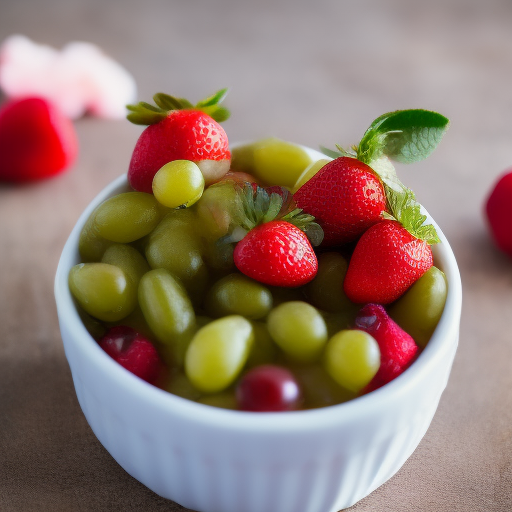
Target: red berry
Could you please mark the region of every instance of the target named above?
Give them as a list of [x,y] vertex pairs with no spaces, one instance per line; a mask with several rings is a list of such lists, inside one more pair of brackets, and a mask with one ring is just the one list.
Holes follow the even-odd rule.
[[247,276],[265,284],[284,287],[298,287],[312,280],[318,271],[318,262],[314,251],[305,233],[291,223],[284,221],[272,221],[260,225],[254,228],[236,245],[233,256],[236,267]]
[[128,172],[128,179],[130,184],[135,190],[152,193],[152,183],[154,175],[165,164],[171,161],[183,159],[193,161],[198,164],[202,171],[207,185],[221,179],[229,169],[231,156],[226,133],[220,124],[204,112],[197,110],[172,110],[164,119],[147,127],[139,137],[133,152]]
[[99,341],[100,347],[111,357],[122,366],[126,369],[142,379],[150,383],[155,383],[160,375],[162,368],[162,363],[158,354],[152,343],[132,328],[125,326],[116,326],[109,329],[105,335]]
[[344,290],[348,298],[353,302],[361,304],[368,303],[389,304],[399,297],[433,265],[433,258],[430,246],[424,241],[414,237],[396,221],[384,220],[373,226],[364,233],[358,242],[351,257],[344,282]]
[[77,138],[72,122],[61,114],[54,105],[44,99],[34,97],[22,99],[13,100],[3,106],[0,110],[0,181],[17,182],[27,182],[50,177],[58,174],[69,168],[75,161],[78,150]]
[[371,335],[377,342],[379,346],[381,354],[381,362],[379,370],[368,386],[365,390],[367,392],[377,388],[389,382],[395,378],[408,368],[418,353],[418,347],[412,337],[402,329],[390,318],[385,310],[381,305],[373,304],[368,304],[361,309],[355,320],[355,324],[356,328],[364,331]]
[[274,412],[292,410],[296,409],[300,406],[301,396],[300,387],[292,373],[285,368],[273,365],[263,365],[252,369],[242,378],[238,384],[236,391],[238,406],[241,410],[260,412]]
[[508,170],[497,182],[487,200],[485,207],[485,211],[492,236],[496,244],[499,248],[510,256],[512,256],[512,170]]
[[315,221],[324,229],[324,237],[323,246],[331,246],[343,244],[355,240],[368,228],[381,220],[381,212],[386,209],[386,199],[382,183],[370,167],[355,158],[345,157],[340,157],[327,164],[323,167],[294,194],[294,199],[298,207],[315,217]]

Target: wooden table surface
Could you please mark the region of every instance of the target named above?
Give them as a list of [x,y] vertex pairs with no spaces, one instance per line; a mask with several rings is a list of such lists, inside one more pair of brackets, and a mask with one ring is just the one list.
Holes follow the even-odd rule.
[[[512,510],[512,338],[510,331],[512,296],[512,261],[492,247],[482,214],[482,205],[496,177],[512,164],[512,4],[506,0],[433,0],[424,3],[401,0],[235,2],[230,0],[181,2],[118,0],[0,0],[0,41],[15,32],[58,47],[77,39],[96,43],[128,69],[136,77],[141,101],[161,90],[196,100],[222,87],[231,87],[226,102],[233,114],[224,125],[232,142],[272,135],[314,147],[355,144],[371,121],[384,112],[404,108],[426,108],[441,112],[451,119],[451,127],[437,150],[427,161],[397,170],[440,225],[456,253],[463,280],[463,309],[460,344],[449,383],[431,426],[417,450],[394,478],[349,510],[356,512],[488,512]],[[53,279],[60,251],[80,212],[109,181],[125,172],[140,129],[125,122],[85,118],[75,123],[80,143],[80,159],[71,171],[55,179],[19,187],[0,185],[0,509],[4,512],[33,511],[176,511],[185,509],[152,493],[123,471],[95,438],[79,408],[61,342],[53,296]]]

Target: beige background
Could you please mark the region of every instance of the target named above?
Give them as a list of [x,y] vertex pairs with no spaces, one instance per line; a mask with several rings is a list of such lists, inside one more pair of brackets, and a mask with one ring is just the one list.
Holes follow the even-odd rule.
[[[398,169],[401,176],[436,219],[453,246],[461,268],[464,298],[460,345],[449,384],[429,431],[411,458],[394,478],[350,510],[354,512],[487,512],[512,510],[512,338],[510,332],[512,297],[512,261],[496,251],[490,243],[480,210],[494,179],[512,163],[512,3],[506,0],[466,1],[437,0],[271,1],[247,2],[190,0],[185,2],[118,0],[0,0],[0,40],[15,32],[58,47],[75,38],[96,43],[127,67],[137,80],[141,100],[160,90],[197,100],[223,86],[231,87],[227,102],[234,115],[224,125],[232,141],[272,135],[313,146],[356,143],[370,122],[380,114],[394,109],[418,107],[440,111],[451,119],[451,127],[436,153],[425,162]],[[96,440],[79,409],[59,335],[52,286],[59,253],[80,212],[101,188],[125,170],[140,129],[124,121],[113,122],[85,119],[76,122],[81,148],[79,162],[69,173],[53,180],[22,187],[0,186],[0,509],[4,511],[176,511],[185,509],[157,496],[126,474]]]

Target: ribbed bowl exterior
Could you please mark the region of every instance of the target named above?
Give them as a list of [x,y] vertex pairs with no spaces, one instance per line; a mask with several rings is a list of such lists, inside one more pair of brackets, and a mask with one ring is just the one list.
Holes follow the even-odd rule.
[[144,382],[123,369],[107,356],[92,339],[81,322],[67,286],[68,270],[78,262],[78,236],[85,221],[96,205],[108,197],[126,189],[126,177],[120,177],[100,194],[85,211],[75,227],[63,251],[55,282],[55,293],[62,337],[80,406],[99,441],[128,473],[158,494],[198,512],[334,512],[352,505],[373,491],[397,472],[418,445],[429,426],[447,382],[457,347],[461,307],[461,282],[455,259],[447,241],[439,230],[442,242],[435,250],[436,262],[447,274],[449,290],[445,311],[433,337],[410,369],[383,388],[344,404],[315,410],[284,413],[249,413],[219,409],[195,403],[167,393]]

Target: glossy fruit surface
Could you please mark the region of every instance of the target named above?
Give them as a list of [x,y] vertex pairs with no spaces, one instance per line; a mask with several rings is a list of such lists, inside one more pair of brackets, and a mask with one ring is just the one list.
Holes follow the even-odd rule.
[[268,315],[267,324],[270,335],[281,349],[293,360],[303,362],[312,362],[318,359],[327,340],[327,330],[325,322],[319,311],[308,303],[299,301],[294,301],[281,304],[272,310]]
[[354,241],[371,226],[381,220],[381,212],[386,209],[386,198],[382,184],[371,168],[355,158],[340,157],[325,165],[294,194],[294,198],[298,207],[303,209],[307,213],[313,215],[324,231],[323,246],[334,246]]
[[153,195],[140,192],[125,192],[117,195],[108,199],[99,206],[94,217],[94,221],[96,226],[98,235],[110,241],[121,243],[128,243],[137,240],[150,233],[157,225],[161,218],[161,210],[157,201]]
[[183,362],[185,352],[195,328],[195,315],[193,307],[182,285],[171,273],[164,269],[156,269],[148,272],[141,278],[138,291],[139,303],[145,318],[151,329],[160,343],[170,350],[174,358],[174,364],[180,366]]
[[131,281],[135,289],[137,289],[141,278],[150,268],[144,257],[133,247],[125,244],[116,244],[114,243],[107,248],[104,253],[101,262],[119,267]]
[[208,393],[214,393],[226,389],[236,378],[242,369],[248,357],[254,337],[252,326],[249,321],[238,315],[232,315],[214,321],[199,330],[193,338],[187,350],[185,360],[185,373],[195,387],[199,390]]
[[163,205],[170,208],[189,207],[198,201],[202,194],[204,189],[204,178],[198,166],[194,162],[187,160],[175,160],[166,164],[158,170],[153,179],[152,186],[153,193],[156,199]]
[[111,357],[122,366],[129,371],[140,378],[150,383],[155,383],[158,379],[163,368],[162,363],[156,350],[152,343],[130,327],[122,326],[117,326],[109,329],[106,333],[99,341],[100,347]]
[[369,304],[362,308],[356,318],[355,323],[356,328],[364,331],[371,335],[378,343],[380,351],[380,359],[381,363],[377,373],[370,383],[367,389],[370,390],[375,389],[389,382],[398,376],[408,368],[418,354],[418,347],[411,336],[398,326],[389,316],[385,310],[381,305]]
[[407,292],[389,307],[389,314],[407,333],[411,335],[417,344],[422,347],[425,347],[440,319],[445,305],[447,294],[447,282],[444,273],[433,265],[427,272],[412,285]]
[[316,274],[318,265],[315,253],[305,233],[298,228],[286,221],[272,221],[260,225],[251,230],[236,246],[234,252],[234,263],[241,272],[255,280],[269,285],[287,287],[298,287],[310,281]]
[[72,122],[63,115],[53,104],[41,98],[32,98],[16,99],[4,104],[0,109],[0,181],[15,182],[27,182],[50,177],[65,171],[75,162],[78,151],[77,137]]
[[95,215],[99,207],[97,207],[92,213],[87,220],[81,231],[78,246],[80,256],[83,262],[99,262],[101,259],[105,251],[113,242],[104,238],[99,235],[98,229],[95,223]]
[[108,322],[113,322],[121,320],[134,310],[137,303],[137,293],[135,288],[122,270],[116,266],[103,263],[84,263],[73,266],[69,274],[69,284],[71,292],[82,308],[93,317]]
[[325,349],[324,358],[324,364],[327,371],[330,375],[338,384],[351,391],[357,393],[367,386],[375,376],[379,369],[381,360],[379,345],[373,337],[364,331],[352,330],[344,330],[334,335],[328,342]]
[[275,412],[293,410],[299,407],[301,400],[301,391],[299,385],[292,372],[283,367],[274,365],[257,366],[245,374],[237,385],[236,394],[238,405],[241,410],[259,412]]
[[203,248],[196,233],[196,221],[194,212],[187,210],[174,210],[168,213],[156,228],[151,232],[146,241],[145,248],[145,256],[151,268],[156,269],[162,268],[167,270],[180,280],[191,296],[195,299],[202,296],[206,288],[208,277],[208,272],[202,256]]
[[497,246],[508,255],[512,257],[512,170],[508,169],[495,184],[485,203],[485,212],[492,237]]
[[430,246],[425,242],[416,238],[412,235],[396,221],[383,220],[366,231],[358,242],[353,252],[344,282],[344,290],[347,296],[352,302],[361,304],[372,303],[389,304],[397,299],[418,279],[433,265],[433,258]]
[[176,110],[169,113],[167,117],[158,123],[148,126],[141,134],[135,146],[130,163],[128,174],[129,183],[135,190],[151,193],[153,177],[162,166],[174,160],[190,160],[198,164],[203,174],[206,185],[219,180],[229,169],[231,155],[229,149],[227,136],[222,126],[208,115],[198,110]]
[[208,314],[214,317],[218,317],[237,314],[249,319],[258,319],[266,316],[272,307],[272,295],[268,288],[261,284],[241,274],[235,273],[224,277],[215,283],[208,292],[205,299],[205,308]]

